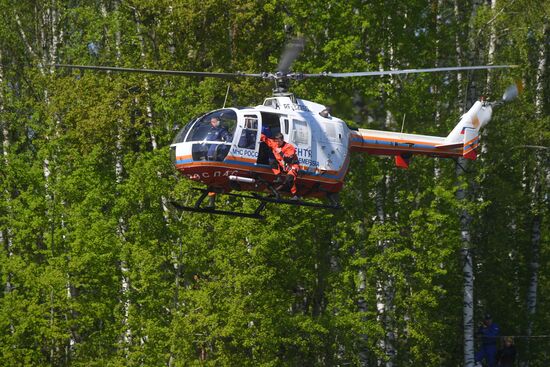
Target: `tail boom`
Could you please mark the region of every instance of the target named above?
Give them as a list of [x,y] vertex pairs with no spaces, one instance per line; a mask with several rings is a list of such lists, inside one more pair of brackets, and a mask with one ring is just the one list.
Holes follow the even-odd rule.
[[350,150],[364,152],[374,155],[396,156],[397,167],[407,168],[411,155],[424,155],[443,158],[462,157],[473,160],[477,159],[477,150],[479,143],[479,130],[490,121],[492,110],[491,105],[478,101],[463,116],[447,137],[441,137],[363,129],[351,132],[351,139]]
[[454,144],[446,146],[444,137],[439,137],[423,135],[398,133],[392,132],[362,129],[356,131],[352,131],[352,135],[350,149],[357,152],[365,152],[373,155],[400,156],[407,158],[412,155],[424,155],[438,157],[453,157],[462,156],[462,143],[458,146]]

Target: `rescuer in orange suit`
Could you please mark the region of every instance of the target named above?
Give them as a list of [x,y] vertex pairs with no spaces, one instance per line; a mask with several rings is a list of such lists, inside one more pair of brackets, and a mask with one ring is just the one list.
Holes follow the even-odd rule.
[[298,158],[296,154],[296,149],[292,144],[285,142],[283,134],[279,133],[275,134],[273,138],[268,138],[265,134],[261,133],[261,141],[267,144],[272,151],[275,158],[278,164],[276,167],[272,167],[273,173],[280,175],[286,174],[283,184],[276,189],[279,190],[286,186],[286,187],[290,187],[290,192],[294,195],[293,199],[298,199],[296,184],[296,180],[299,169]]

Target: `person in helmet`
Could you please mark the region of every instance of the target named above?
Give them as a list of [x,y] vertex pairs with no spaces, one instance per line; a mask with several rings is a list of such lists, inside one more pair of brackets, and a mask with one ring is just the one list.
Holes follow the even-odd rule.
[[483,320],[480,324],[476,336],[481,337],[481,341],[482,345],[480,350],[476,353],[475,358],[476,363],[480,363],[484,358],[487,362],[487,367],[495,367],[496,365],[497,340],[500,333],[500,327],[492,321],[492,316],[488,313],[486,313]]
[[272,171],[277,175],[284,176],[284,180],[282,184],[275,189],[278,191],[287,188],[294,195],[293,199],[298,199],[297,192],[296,181],[299,170],[299,165],[295,147],[291,144],[284,141],[284,136],[280,133],[275,134],[272,138],[267,137],[263,132],[261,135],[261,141],[267,144],[272,151],[275,158],[276,165],[272,166]]

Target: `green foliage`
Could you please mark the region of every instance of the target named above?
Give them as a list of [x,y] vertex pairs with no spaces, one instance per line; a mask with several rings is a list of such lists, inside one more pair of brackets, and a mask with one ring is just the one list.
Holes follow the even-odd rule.
[[[538,263],[539,295],[544,295],[549,289],[548,150],[550,136],[548,68],[537,72],[544,51],[548,66],[548,1],[497,1],[495,9],[471,2],[417,1],[224,1],[5,1],[0,1],[0,124],[2,141],[0,163],[0,274],[4,291],[0,299],[0,365],[148,366],[231,365],[379,365],[390,360],[396,365],[442,366],[462,364],[462,274],[460,213],[469,212],[475,263],[476,316],[489,309],[506,335],[524,334],[530,322],[535,334],[545,332],[550,324],[547,297],[540,297],[535,315],[528,315],[526,298],[533,267],[533,223],[541,223]],[[454,161],[414,158],[408,171],[397,170],[390,159],[354,155],[341,199],[344,209],[336,212],[268,205],[268,219],[260,221],[175,212],[167,203],[174,198],[192,204],[192,183],[178,176],[170,163],[168,147],[176,130],[196,116],[222,106],[229,85],[228,105],[258,105],[273,86],[256,81],[107,74],[56,69],[55,62],[204,71],[252,72],[273,71],[287,39],[299,35],[306,37],[306,48],[292,68],[306,72],[338,72],[487,63],[492,31],[495,36],[493,64],[520,64],[520,69],[493,72],[490,85],[486,73],[413,75],[391,78],[309,79],[292,87],[298,96],[330,106],[353,127],[378,128],[444,136],[454,126],[465,106],[464,90],[498,99],[505,87],[517,78],[524,80],[525,92],[519,100],[496,111],[482,138],[485,153],[457,180]],[[544,366],[545,341],[533,340],[529,345],[519,340],[520,359]],[[226,205],[251,210],[253,204],[232,198]],[[467,200],[456,200],[457,188],[469,188]]]

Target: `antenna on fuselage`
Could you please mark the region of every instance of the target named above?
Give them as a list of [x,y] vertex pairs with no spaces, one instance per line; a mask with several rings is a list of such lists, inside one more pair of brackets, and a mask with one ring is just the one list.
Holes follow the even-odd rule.
[[228,84],[226,93],[223,105],[222,109],[223,108],[225,108],[229,92],[230,88],[230,84]]

